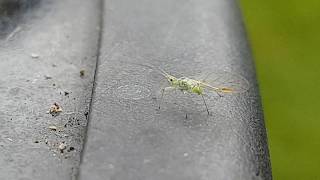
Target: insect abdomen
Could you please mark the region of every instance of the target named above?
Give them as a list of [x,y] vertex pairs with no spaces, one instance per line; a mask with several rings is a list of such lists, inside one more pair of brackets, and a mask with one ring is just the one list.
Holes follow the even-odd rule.
[[197,95],[201,95],[203,93],[203,89],[199,86],[196,86],[192,87],[191,91],[194,93],[199,94]]

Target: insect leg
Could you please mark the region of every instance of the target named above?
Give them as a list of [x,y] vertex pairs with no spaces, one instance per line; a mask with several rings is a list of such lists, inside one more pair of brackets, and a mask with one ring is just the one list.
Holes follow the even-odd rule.
[[161,91],[161,97],[159,103],[159,111],[160,109],[161,103],[162,101],[165,89],[164,87]]
[[165,91],[176,89],[177,88],[171,87],[166,87],[162,89],[161,92],[161,97],[159,103],[159,110],[163,99],[163,98]]
[[201,94],[203,101],[205,105],[206,109],[208,113],[208,115],[210,115],[206,102],[202,94]]
[[223,95],[216,91],[215,92],[220,96],[218,97],[223,97]]

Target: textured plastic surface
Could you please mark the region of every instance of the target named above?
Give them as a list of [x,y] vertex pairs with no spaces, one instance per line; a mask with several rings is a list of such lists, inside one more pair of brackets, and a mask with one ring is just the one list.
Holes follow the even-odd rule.
[[[154,179],[187,180],[238,179],[272,179],[265,129],[253,64],[241,19],[241,15],[235,1],[217,0],[160,0],[106,0],[103,7],[102,36],[98,67],[96,74],[96,83],[91,111],[86,144],[79,175],[80,179],[141,180]],[[158,111],[158,107],[161,85],[161,74],[155,74],[152,69],[134,64],[146,64],[162,68],[175,75],[193,76],[199,74],[226,70],[244,76],[250,83],[250,88],[247,92],[237,95],[220,97],[211,95],[206,96],[208,105],[212,115],[208,116],[199,96],[190,96],[177,93],[166,96],[162,104],[162,108]],[[188,118],[184,118],[187,112]]]
[[[235,1],[215,0],[108,0],[104,1],[94,0],[0,0],[0,162],[0,180],[23,179],[41,180],[70,179],[107,179],[118,180],[169,179],[173,180],[200,179],[271,179],[271,173],[265,129],[253,64],[244,31],[239,10]],[[159,111],[158,106],[163,79],[155,70],[138,64],[144,64],[162,68],[176,76],[181,75],[195,77],[201,74],[226,71],[245,77],[250,82],[250,89],[244,93],[221,97],[211,93],[205,96],[211,115],[207,115],[201,97],[186,95],[179,93],[167,93]],[[55,101],[64,109],[58,116],[54,117],[46,113]],[[80,157],[86,132],[88,116],[90,121],[79,174]],[[90,114],[89,109],[95,70],[96,74],[94,94]],[[100,60],[96,69],[97,55]],[[100,15],[103,10],[102,21]]]

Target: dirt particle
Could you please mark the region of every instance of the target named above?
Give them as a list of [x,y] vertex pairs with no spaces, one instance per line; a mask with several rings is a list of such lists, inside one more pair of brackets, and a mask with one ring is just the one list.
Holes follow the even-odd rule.
[[61,143],[60,144],[58,147],[61,153],[63,153],[66,148],[66,144],[63,142]]
[[84,114],[86,118],[87,120],[88,118],[89,112],[85,112]]
[[39,58],[40,57],[39,54],[33,53],[31,53],[30,56],[35,59]]
[[75,148],[71,146],[72,147],[68,147],[70,148],[66,151],[70,152],[75,150]]
[[44,77],[47,81],[48,80],[53,78],[50,76],[44,75]]
[[52,125],[48,127],[50,130],[55,131],[57,130],[57,127],[54,125]]
[[85,73],[85,70],[80,70],[80,77],[84,77]]
[[39,143],[39,141],[37,140],[35,140],[34,143]]
[[60,112],[62,112],[62,109],[56,102],[50,107],[49,112],[52,116],[56,116],[59,115]]
[[65,91],[64,92],[65,97],[66,96],[70,94],[69,92]]

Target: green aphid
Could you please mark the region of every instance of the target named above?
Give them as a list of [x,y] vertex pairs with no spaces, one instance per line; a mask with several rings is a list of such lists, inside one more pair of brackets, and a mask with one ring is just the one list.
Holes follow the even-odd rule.
[[224,94],[228,94],[246,92],[249,88],[249,84],[247,80],[241,76],[238,76],[231,73],[226,72],[214,73],[209,73],[201,80],[196,80],[191,78],[185,77],[176,77],[168,73],[160,68],[155,68],[152,66],[143,64],[137,64],[140,65],[145,66],[152,69],[156,69],[168,80],[169,86],[161,89],[161,98],[159,104],[159,108],[160,110],[161,103],[165,92],[172,90],[179,90],[184,93],[191,93],[196,94],[201,96],[204,104],[206,108],[208,115],[210,114],[207,104],[203,95],[207,92],[212,92],[217,94],[221,97]]
[[[162,89],[161,97],[159,105],[159,110],[160,108],[162,99],[165,91],[177,89],[177,90],[181,90],[184,93],[193,93],[201,96],[202,98],[207,111],[208,115],[210,114],[208,107],[203,95],[204,95],[204,89],[207,89],[216,93],[220,96],[223,96],[220,94],[229,93],[235,93],[240,92],[238,88],[229,87],[222,86],[216,87],[207,83],[206,83],[205,79],[200,81],[201,80],[190,79],[192,78],[182,77],[178,78],[169,74],[163,70],[159,68],[158,68],[163,76],[168,80],[170,86],[166,87]],[[243,78],[242,79],[242,83],[241,88],[243,93],[243,90],[247,90],[249,86],[248,82]],[[206,76],[207,79],[210,74]]]

